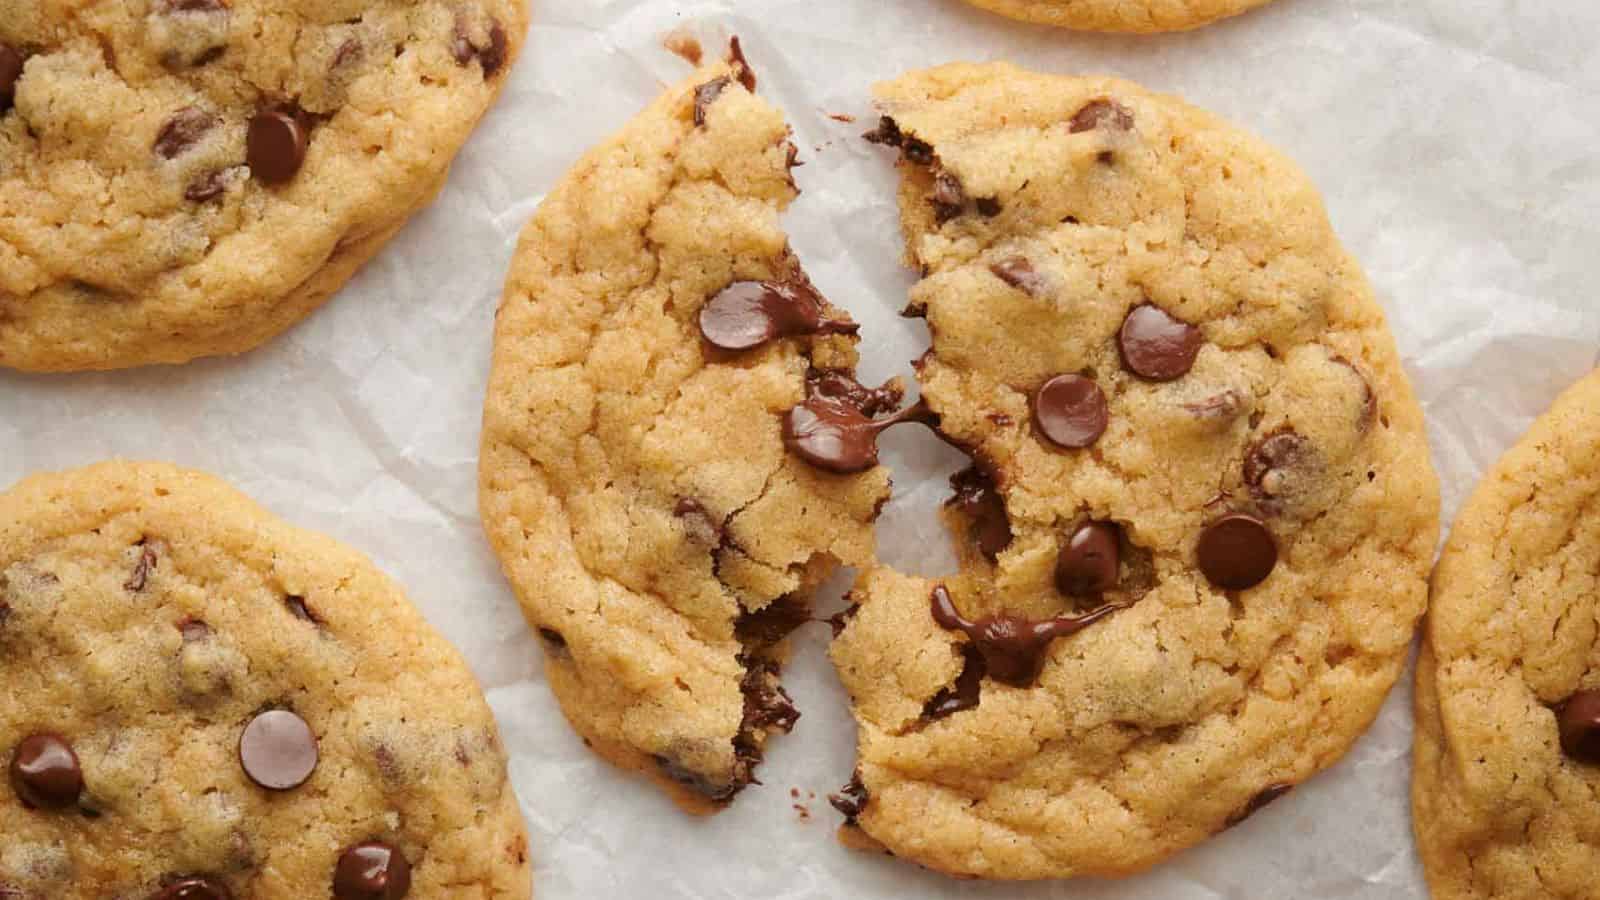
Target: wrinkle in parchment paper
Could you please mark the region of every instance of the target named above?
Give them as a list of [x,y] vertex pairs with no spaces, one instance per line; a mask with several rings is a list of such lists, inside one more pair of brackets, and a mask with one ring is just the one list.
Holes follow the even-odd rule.
[[[928,342],[923,324],[897,317],[912,278],[901,268],[891,165],[858,135],[870,125],[869,85],[908,69],[960,59],[1004,58],[1047,71],[1119,74],[1176,93],[1260,134],[1298,160],[1322,189],[1338,231],[1372,278],[1426,410],[1449,516],[1481,473],[1555,395],[1598,361],[1600,304],[1591,291],[1600,241],[1600,56],[1600,5],[1522,0],[1280,0],[1253,14],[1190,34],[1144,38],[1079,35],[1011,23],[950,0],[536,0],[535,28],[505,96],[461,156],[439,203],[418,217],[329,307],[258,353],[171,369],[53,378],[0,374],[0,482],[116,455],[171,460],[222,475],[288,519],[353,543],[405,584],[428,618],[465,651],[500,717],[515,783],[532,826],[540,898],[1002,898],[1371,900],[1426,897],[1408,833],[1409,689],[1402,684],[1369,733],[1342,763],[1236,828],[1144,876],[1123,881],[994,886],[952,881],[887,858],[844,851],[832,839],[839,818],[825,803],[853,768],[853,733],[842,693],[825,660],[826,626],[804,628],[787,684],[804,714],[795,734],[776,741],[761,778],[728,812],[707,821],[685,819],[654,789],[599,762],[570,731],[541,679],[540,653],[476,525],[476,456],[494,308],[518,231],[543,194],[575,159],[688,70],[660,41],[676,28],[697,35],[710,53],[737,32],[767,94],[789,112],[806,165],[795,173],[805,193],[785,221],[813,279],[862,323],[863,380],[906,374]],[[884,438],[897,489],[879,534],[884,560],[908,571],[937,575],[955,566],[933,514],[961,457],[914,429]]]

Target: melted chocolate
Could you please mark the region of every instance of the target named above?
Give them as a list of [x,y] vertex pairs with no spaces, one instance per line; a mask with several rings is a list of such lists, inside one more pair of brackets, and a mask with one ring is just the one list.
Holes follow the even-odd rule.
[[878,463],[877,439],[882,432],[901,423],[914,422],[933,428],[937,422],[937,417],[922,399],[897,413],[881,418],[870,418],[855,401],[856,397],[819,392],[814,392],[805,402],[792,408],[783,420],[783,436],[786,445],[791,452],[813,466],[839,474],[852,474],[868,470]]
[[840,793],[829,797],[830,804],[844,816],[847,824],[853,825],[866,807],[870,799],[869,791],[864,786],[859,770],[853,774],[851,781],[841,789]]
[[1002,497],[996,489],[990,476],[978,465],[973,465],[951,476],[950,483],[955,492],[947,504],[967,516],[971,521],[969,533],[984,556],[993,561],[1011,543],[1013,536],[1007,511]]
[[934,588],[931,599],[933,619],[944,629],[965,633],[983,659],[987,675],[1003,683],[1018,687],[1034,686],[1043,667],[1046,652],[1054,640],[1071,635],[1124,608],[1127,604],[1106,605],[1081,616],[1061,616],[1041,621],[1032,621],[1008,613],[972,621],[960,615],[946,588],[941,585]]
[[966,643],[962,648],[964,663],[963,669],[954,684],[942,690],[925,704],[922,715],[924,719],[932,721],[978,706],[980,702],[982,681],[987,671],[987,665],[982,654],[974,643]]
[[741,351],[757,348],[777,338],[813,334],[856,334],[860,325],[847,319],[832,319],[824,317],[824,301],[812,286],[803,280],[791,280],[784,282],[760,281],[735,281],[715,295],[701,308],[698,321],[701,334],[708,343],[722,350]]

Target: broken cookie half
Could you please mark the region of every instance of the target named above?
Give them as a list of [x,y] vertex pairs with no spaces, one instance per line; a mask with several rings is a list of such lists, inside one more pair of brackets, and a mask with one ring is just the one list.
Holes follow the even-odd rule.
[[1438,531],[1438,491],[1417,405],[1380,311],[1360,271],[1335,238],[1315,189],[1291,163],[1255,139],[1186,104],[1118,80],[1037,75],[1000,63],[918,71],[879,88],[884,117],[869,138],[898,151],[908,262],[922,274],[906,313],[927,319],[933,347],[918,363],[921,419],[973,457],[945,510],[963,560],[959,573],[936,581],[873,567],[857,582],[831,651],[859,724],[859,769],[835,804],[846,817],[845,838],[950,874],[1017,880],[1135,873],[1236,824],[1338,759],[1369,725],[1399,673],[1426,600],[1426,574]]
[[689,811],[715,812],[751,783],[769,737],[791,729],[799,715],[778,682],[789,632],[810,618],[809,593],[840,564],[863,565],[873,558],[873,522],[889,491],[889,475],[850,438],[901,399],[897,387],[869,389],[854,382],[856,324],[814,288],[791,251],[778,217],[798,193],[790,174],[796,155],[782,114],[755,95],[755,77],[735,45],[729,60],[704,66],[582,159],[549,194],[522,236],[498,316],[481,455],[481,513],[487,532],[528,618],[546,643],[548,678],[568,718],[590,746],[615,764],[649,774]]

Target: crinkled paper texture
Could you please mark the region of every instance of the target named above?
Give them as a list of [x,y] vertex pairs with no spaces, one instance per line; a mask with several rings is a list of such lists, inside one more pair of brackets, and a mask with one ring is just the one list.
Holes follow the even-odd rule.
[[[656,790],[597,761],[567,727],[541,675],[540,654],[483,538],[476,516],[476,454],[495,303],[518,230],[563,170],[688,68],[660,45],[666,32],[687,28],[713,53],[737,32],[769,95],[789,112],[806,165],[796,173],[805,193],[786,219],[812,277],[862,322],[865,376],[906,375],[928,340],[922,324],[897,317],[912,278],[900,266],[892,168],[884,153],[858,139],[870,122],[869,85],[905,70],[953,60],[1003,58],[1048,71],[1119,74],[1186,97],[1265,137],[1298,160],[1322,189],[1338,231],[1371,276],[1426,409],[1449,516],[1482,472],[1560,390],[1595,365],[1599,343],[1600,61],[1600,4],[1535,0],[1287,0],[1194,34],[1141,38],[1080,35],[1013,23],[946,0],[538,0],[532,37],[502,101],[463,153],[444,194],[323,311],[257,353],[170,369],[65,377],[0,376],[0,482],[113,456],[170,460],[220,474],[290,520],[358,546],[403,583],[431,621],[466,652],[499,715],[536,848],[536,894],[548,900],[608,898],[1062,898],[1194,900],[1291,897],[1330,900],[1426,897],[1408,822],[1409,688],[1399,687],[1374,728],[1342,763],[1240,826],[1146,875],[1127,881],[988,886],[949,880],[890,859],[842,850],[832,837],[839,818],[825,803],[853,769],[853,732],[842,693],[825,660],[826,626],[804,629],[789,684],[805,716],[794,735],[777,740],[761,779],[730,811],[707,821],[685,819]],[[883,558],[910,571],[938,575],[953,564],[933,512],[959,459],[915,428],[885,439],[898,487],[879,534]]]

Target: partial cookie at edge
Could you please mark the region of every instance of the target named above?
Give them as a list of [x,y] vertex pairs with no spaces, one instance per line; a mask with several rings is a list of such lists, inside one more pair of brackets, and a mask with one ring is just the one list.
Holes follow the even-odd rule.
[[24,900],[170,896],[186,883],[259,900],[362,895],[333,881],[351,858],[369,888],[379,880],[425,898],[471,890],[475,896],[521,900],[530,896],[530,850],[494,719],[466,664],[368,560],[327,538],[290,527],[214,478],[158,464],[118,462],[27,479],[0,496],[0,668],[8,689],[0,700],[0,749],[10,769],[9,783],[0,787],[0,894]]
[[1600,863],[1600,820],[1593,801],[1600,784],[1600,609],[1595,572],[1600,571],[1600,529],[1594,511],[1600,496],[1600,374],[1592,373],[1565,392],[1484,477],[1458,516],[1433,579],[1432,601],[1416,678],[1416,727],[1412,792],[1413,824],[1434,900],[1577,900],[1594,896],[1593,872]]

